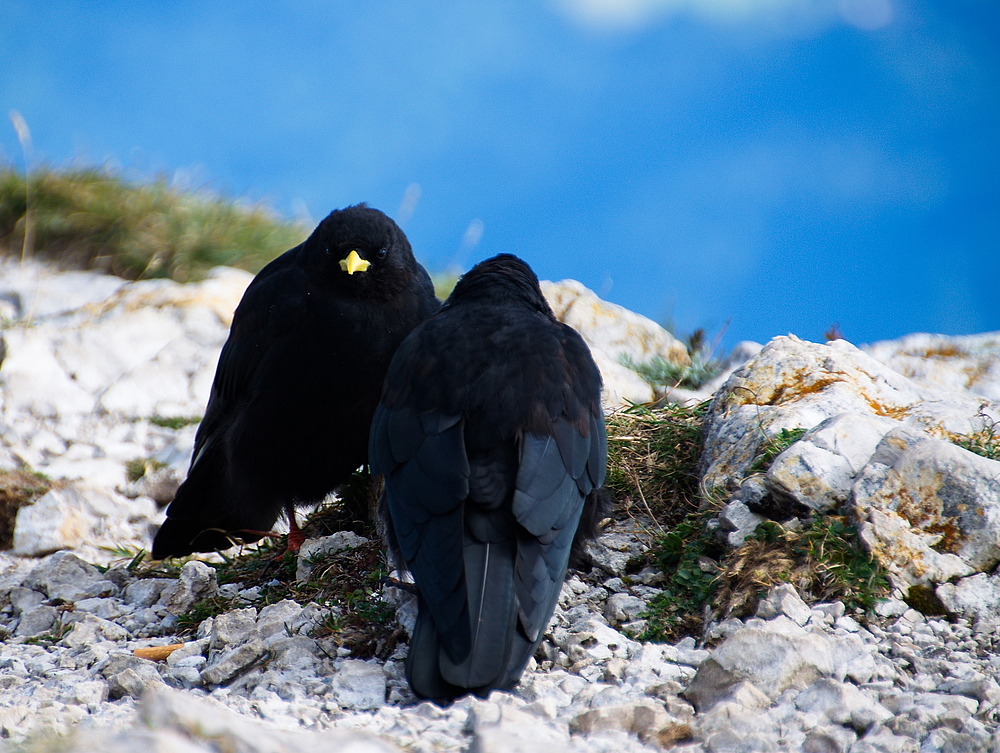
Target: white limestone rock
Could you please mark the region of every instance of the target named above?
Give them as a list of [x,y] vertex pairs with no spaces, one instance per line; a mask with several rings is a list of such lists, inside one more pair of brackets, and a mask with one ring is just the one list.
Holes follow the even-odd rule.
[[634,372],[621,365],[624,358],[635,364],[643,364],[657,358],[681,365],[690,364],[690,358],[684,345],[656,323],[619,305],[601,300],[596,294],[577,281],[565,280],[559,282],[541,281],[541,288],[556,317],[579,332],[590,348],[605,381],[603,400],[607,407],[624,406],[626,400],[633,402],[647,402],[653,398],[653,388]]
[[717,535],[721,536],[727,545],[734,549],[743,545],[749,535],[753,533],[766,518],[754,512],[740,499],[733,497],[719,512],[719,526]]
[[14,553],[29,556],[43,555],[57,550],[104,547],[113,549],[127,543],[140,547],[148,546],[148,533],[156,512],[153,502],[145,498],[130,500],[108,489],[81,482],[74,482],[51,490],[32,504],[19,509],[16,519],[13,540]]
[[591,347],[591,353],[602,377],[602,404],[606,411],[631,404],[642,404],[650,402],[655,399],[655,392],[652,386],[637,373],[623,365],[616,358],[601,350]]
[[261,637],[257,629],[257,623],[258,615],[255,607],[247,607],[240,609],[233,609],[216,616],[212,625],[209,647],[213,655],[217,653],[242,644],[252,639]]
[[565,721],[544,721],[535,714],[509,703],[505,704],[477,699],[470,704],[467,724],[472,734],[471,753],[546,753],[550,751],[566,749],[570,742],[568,727]]
[[302,611],[302,606],[293,600],[285,599],[261,608],[256,620],[256,630],[267,643],[272,636],[287,636],[290,631],[290,627]]
[[802,504],[822,513],[832,512],[850,500],[854,480],[866,465],[885,434],[902,424],[892,419],[861,413],[842,413],[826,419],[810,430],[774,459],[766,474],[766,482],[769,489],[790,497]]
[[770,619],[779,615],[784,615],[800,626],[804,626],[808,622],[812,615],[811,609],[805,603],[791,584],[781,584],[772,588],[764,599],[759,602],[756,612],[757,616],[763,619]]
[[128,697],[139,699],[146,692],[163,685],[163,681],[154,662],[134,656],[130,653],[113,653],[104,661],[98,665],[99,673],[108,683],[109,696],[113,699]]
[[76,617],[69,632],[60,640],[61,644],[71,648],[78,648],[93,645],[100,642],[105,642],[111,644],[121,643],[131,637],[125,629],[111,620],[103,619],[92,614],[84,613]]
[[699,711],[704,711],[729,696],[738,683],[746,681],[773,700],[788,688],[806,688],[820,678],[830,676],[834,669],[830,643],[821,635],[807,631],[783,615],[769,621],[755,620],[728,636],[725,640],[698,669],[696,675],[684,694]]
[[302,582],[307,581],[311,574],[314,562],[323,557],[331,555],[366,544],[369,540],[350,531],[339,531],[328,536],[304,541],[300,548],[297,559],[296,574],[296,580]]
[[794,705],[802,711],[821,715],[833,723],[851,727],[859,733],[863,733],[876,724],[883,724],[893,718],[893,713],[858,689],[855,685],[827,678],[823,678],[796,696]]
[[604,301],[580,283],[572,279],[559,282],[542,281],[541,285],[544,294],[558,319],[577,330],[591,346],[614,356],[628,356],[639,364],[658,357],[683,365],[691,362],[685,346],[664,329],[651,320],[616,304]]
[[658,704],[651,700],[644,699],[634,703],[604,705],[587,710],[570,720],[570,729],[578,734],[588,735],[611,731],[621,731],[634,735],[643,741],[654,742],[658,738],[666,742],[671,740],[682,739],[690,734],[690,728],[686,721],[673,716],[667,712],[662,704]]
[[124,279],[94,271],[68,270],[29,258],[23,262],[4,256],[0,261],[0,297],[11,303],[10,318],[14,320],[38,321],[63,316],[92,304],[97,304],[107,299],[129,283]]
[[974,620],[987,621],[1000,619],[1000,573],[979,573],[968,577],[960,578],[953,582],[944,582],[936,587],[935,593],[947,610]]
[[35,636],[50,632],[60,623],[60,613],[55,607],[44,605],[27,608],[22,612],[14,632],[14,636]]
[[754,501],[759,501],[766,492],[763,485],[758,478],[749,478],[742,484],[740,489],[720,511],[718,517],[719,526],[716,535],[722,539],[730,548],[738,548],[745,542],[746,538],[754,532],[759,524],[767,519],[762,515],[754,512],[747,506],[746,499],[753,498],[759,487],[760,493]]
[[973,569],[954,554],[937,552],[932,546],[941,540],[939,536],[931,534],[922,534],[912,530],[907,520],[896,513],[872,509],[859,529],[859,538],[871,554],[887,567],[891,579],[905,592],[913,585],[922,585],[926,586],[971,574]]
[[268,648],[261,639],[255,637],[248,641],[231,648],[224,649],[216,656],[209,659],[209,663],[200,673],[200,680],[207,685],[225,684],[250,669],[269,656]]
[[[921,388],[841,340],[822,346],[783,336],[774,340],[743,368],[735,373],[716,397],[707,420],[703,483],[708,487],[731,484],[746,473],[764,439],[779,433],[782,428],[802,427],[809,430],[774,460],[764,476],[765,489],[780,499],[791,499],[820,513],[845,512],[861,523],[861,540],[889,571],[895,585],[904,591],[912,585],[930,586],[977,572],[988,572],[1000,562],[1000,462],[980,457],[953,444],[958,435],[977,431],[1000,416],[1000,407],[982,399]],[[738,497],[747,495],[752,478],[744,480]],[[719,523],[725,536],[733,525]]]
[[626,593],[615,593],[610,596],[606,603],[604,614],[610,625],[615,626],[636,620],[647,609],[646,602],[634,595]]
[[166,587],[173,584],[173,580],[165,578],[143,578],[131,582],[126,586],[123,596],[125,603],[132,606],[142,608],[150,607],[159,600],[162,592]]
[[170,614],[178,615],[188,611],[195,602],[214,596],[218,591],[218,584],[216,570],[203,562],[197,560],[193,560],[186,563],[182,568],[178,579],[162,589],[158,604],[162,605]]
[[950,336],[921,333],[915,333],[896,340],[876,342],[862,347],[869,355],[920,385],[931,389],[966,393],[1000,401],[1000,331],[962,336]]
[[104,596],[117,592],[117,586],[94,566],[70,552],[61,551],[43,559],[31,572],[25,580],[25,585],[37,591],[44,592],[50,600],[56,600],[70,603],[89,598]]
[[[126,312],[149,308],[158,309],[175,309],[195,313],[205,308],[227,328],[231,323],[233,314],[254,275],[247,271],[229,267],[217,267],[210,270],[203,281],[182,284],[162,279],[141,281],[122,288],[105,300],[99,308],[103,311],[118,310]],[[198,320],[199,314],[185,314],[185,318],[193,316]]]
[[944,440],[926,439],[909,444],[890,465],[873,461],[859,477],[853,488],[854,515],[867,523],[862,535],[873,553],[888,566],[892,574],[904,585],[944,583],[953,577],[992,570],[1000,561],[1000,462],[981,457]]
[[377,709],[385,703],[386,691],[386,674],[380,663],[355,660],[345,660],[338,669],[331,682],[331,691],[338,704],[343,708],[359,710]]
[[96,403],[95,395],[79,384],[64,368],[56,356],[57,344],[51,326],[28,327],[15,327],[5,330],[7,354],[0,372],[0,393],[3,397],[4,414],[26,414],[40,418],[55,418],[61,413],[88,413],[94,410]]
[[749,470],[762,444],[783,429],[812,428],[829,418],[846,412],[893,419],[943,439],[982,430],[984,420],[1000,420],[1000,405],[957,393],[934,392],[915,384],[841,339],[821,345],[790,337],[775,337],[763,350],[729,378],[714,399],[705,423],[702,483],[708,488],[734,485]]
[[[155,687],[144,697],[140,708],[139,723],[116,735],[92,733],[96,739],[114,743],[115,747],[94,746],[80,749],[104,750],[108,753],[130,753],[138,748],[185,751],[196,750],[229,750],[250,753],[273,753],[280,751],[291,753],[391,753],[400,749],[372,735],[353,730],[328,730],[314,731],[278,729],[238,714],[211,698],[200,698],[164,687]],[[162,746],[150,745],[150,741],[159,741]]]

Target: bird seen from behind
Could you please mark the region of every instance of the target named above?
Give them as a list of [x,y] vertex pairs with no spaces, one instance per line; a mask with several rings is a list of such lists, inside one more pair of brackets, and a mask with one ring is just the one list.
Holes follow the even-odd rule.
[[601,377],[587,346],[575,331],[555,319],[529,266],[513,255],[501,255],[478,264],[459,281],[441,311],[416,328],[401,345],[391,363],[372,426],[369,453],[372,472],[384,474],[384,505],[390,546],[413,576],[418,596],[418,615],[406,663],[407,678],[416,695],[442,702],[470,692],[480,695],[515,684],[541,640],[556,605],[577,530],[592,520],[605,474],[607,447],[600,399]]
[[396,349],[410,331],[440,307],[427,272],[415,261],[409,242],[396,223],[377,209],[362,204],[331,212],[304,242],[267,264],[249,285],[234,315],[229,337],[222,350],[205,414],[196,435],[193,456],[186,479],[180,486],[153,541],[152,556],[156,559],[222,549],[266,535],[284,511],[290,521],[289,549],[296,549],[302,538],[295,521],[295,506],[319,502],[366,462],[368,433],[386,370]]

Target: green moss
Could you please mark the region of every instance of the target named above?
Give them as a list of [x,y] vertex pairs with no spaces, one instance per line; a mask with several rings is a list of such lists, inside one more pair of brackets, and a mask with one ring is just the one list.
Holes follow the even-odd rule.
[[155,415],[148,419],[151,424],[162,427],[177,430],[189,425],[200,423],[203,417],[199,416],[192,416],[188,417],[178,416],[166,417]]
[[152,458],[138,458],[126,462],[125,466],[126,476],[129,482],[133,482],[137,481],[144,476],[166,466],[166,464]]
[[927,616],[950,616],[948,611],[936,594],[933,589],[926,586],[914,585],[909,588],[907,594],[904,599],[907,605]]

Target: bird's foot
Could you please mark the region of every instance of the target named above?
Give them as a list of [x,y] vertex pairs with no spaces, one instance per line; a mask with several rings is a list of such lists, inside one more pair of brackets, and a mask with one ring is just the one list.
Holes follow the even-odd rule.
[[297,553],[300,549],[306,538],[298,524],[295,510],[295,506],[293,502],[289,502],[286,506],[286,514],[289,525],[289,529],[285,553]]
[[287,538],[286,552],[297,553],[306,539],[305,535],[296,525],[295,529],[289,531]]

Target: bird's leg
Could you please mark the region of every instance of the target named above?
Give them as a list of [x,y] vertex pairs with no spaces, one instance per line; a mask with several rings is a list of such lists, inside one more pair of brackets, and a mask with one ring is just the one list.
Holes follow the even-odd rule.
[[399,589],[407,593],[415,595],[419,593],[418,589],[415,583],[404,581],[388,576],[383,579],[381,585],[388,585]]
[[289,529],[286,551],[295,553],[298,552],[305,540],[305,536],[299,527],[297,521],[294,502],[289,500],[286,504],[286,514],[288,519]]

